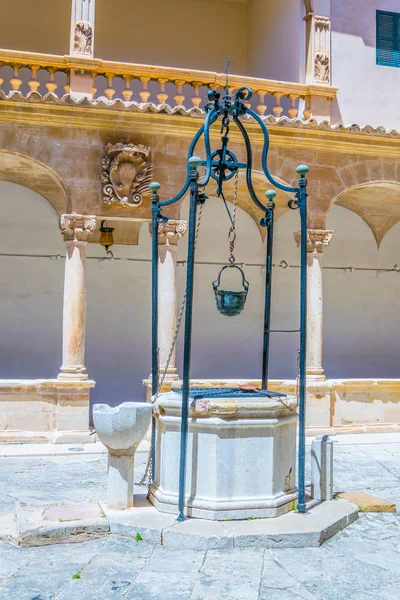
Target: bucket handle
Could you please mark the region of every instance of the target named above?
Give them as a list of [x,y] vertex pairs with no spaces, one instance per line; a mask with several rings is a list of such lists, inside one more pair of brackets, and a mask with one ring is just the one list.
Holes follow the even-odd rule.
[[222,272],[226,269],[229,268],[235,268],[239,270],[242,276],[242,284],[244,289],[247,293],[249,286],[249,282],[246,280],[245,275],[242,269],[242,268],[237,265],[231,264],[223,266],[219,273],[217,278],[212,284],[214,291],[217,291],[220,284],[220,280]]

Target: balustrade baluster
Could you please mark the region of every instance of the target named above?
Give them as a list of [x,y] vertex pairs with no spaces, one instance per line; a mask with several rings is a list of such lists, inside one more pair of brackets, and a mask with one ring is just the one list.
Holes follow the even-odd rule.
[[185,81],[181,80],[177,80],[176,79],[175,84],[177,88],[177,93],[174,97],[175,102],[176,106],[183,106],[184,101],[186,96],[182,95],[182,87],[185,83]]
[[132,76],[128,75],[124,75],[123,78],[125,82],[125,88],[122,92],[123,97],[126,102],[130,102],[133,92],[130,87],[130,83],[132,78]]
[[266,94],[266,92],[258,89],[257,93],[258,94],[260,103],[257,105],[256,109],[258,113],[260,116],[264,116],[267,109],[267,105],[264,103],[264,99]]
[[160,91],[157,95],[157,99],[159,104],[166,104],[168,98],[168,94],[166,94],[165,88],[165,84],[169,81],[166,79],[161,78],[157,80],[160,85]]
[[36,65],[30,65],[31,72],[32,74],[31,78],[28,82],[30,93],[33,92],[38,92],[39,86],[40,88],[40,83],[37,79],[37,72],[40,68]]
[[10,83],[12,91],[19,91],[22,81],[19,76],[19,70],[21,67],[21,65],[16,65],[15,63],[12,67],[14,72],[13,76],[10,80]]
[[280,92],[276,92],[272,95],[275,99],[276,103],[272,110],[275,117],[278,118],[282,115],[283,108],[280,103],[283,95],[284,94]]
[[93,72],[92,79],[92,98],[95,99],[97,91],[98,91],[96,85],[95,81],[96,79],[97,73],[95,72]]
[[191,99],[192,105],[196,108],[200,108],[200,105],[202,101],[202,99],[199,94],[199,90],[202,85],[202,82],[194,81],[193,80],[192,85],[192,86],[194,90],[194,95]]
[[50,67],[46,70],[48,70],[50,77],[49,75],[49,80],[46,84],[46,89],[47,87],[48,92],[54,94],[58,86],[55,82],[54,79],[56,69],[52,67]]
[[148,90],[148,82],[150,81],[150,77],[141,77],[140,79],[142,83],[142,89],[139,93],[139,95],[143,104],[147,103],[149,99],[150,95],[150,93]]
[[70,94],[71,92],[71,72],[72,71],[68,70],[66,72],[66,84],[64,85],[64,89],[66,94]]
[[111,86],[113,86],[113,81],[114,75],[111,73],[106,73],[105,75],[107,82],[107,86],[104,91],[104,93],[106,97],[109,101],[111,101],[115,93],[115,89]]
[[309,95],[305,97],[305,106],[303,112],[303,116],[305,120],[309,120],[311,117],[311,98]]
[[296,118],[298,114],[298,109],[296,105],[296,101],[298,98],[298,96],[294,94],[290,94],[289,96],[290,102],[290,107],[288,110],[289,117],[292,119]]

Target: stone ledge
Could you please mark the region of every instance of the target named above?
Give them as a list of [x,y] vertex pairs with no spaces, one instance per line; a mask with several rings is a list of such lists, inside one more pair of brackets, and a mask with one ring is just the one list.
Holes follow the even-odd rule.
[[83,541],[112,533],[134,538],[138,540],[177,548],[203,550],[239,547],[294,548],[301,547],[318,547],[334,535],[358,519],[358,507],[344,499],[326,502],[310,507],[306,514],[291,512],[277,518],[236,521],[211,521],[200,519],[189,519],[179,524],[173,515],[158,512],[147,500],[144,494],[135,496],[135,507],[127,510],[113,510],[97,503],[65,504],[53,505],[38,503],[18,503],[16,515],[8,514],[0,524],[0,539],[21,545],[40,546],[38,545]]

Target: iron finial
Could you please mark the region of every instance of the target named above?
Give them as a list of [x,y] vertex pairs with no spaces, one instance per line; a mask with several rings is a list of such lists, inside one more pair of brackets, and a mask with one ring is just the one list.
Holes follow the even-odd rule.
[[195,171],[198,169],[202,162],[202,159],[196,156],[192,156],[189,160],[188,162],[190,171]]
[[307,174],[309,171],[309,167],[306,165],[300,165],[296,168],[296,172],[298,173],[301,178],[305,178]]
[[267,190],[265,193],[265,195],[269,201],[273,201],[277,195],[275,190]]
[[151,200],[153,204],[156,204],[158,201],[158,192],[161,186],[158,182],[152,182],[149,184],[149,188],[151,192]]

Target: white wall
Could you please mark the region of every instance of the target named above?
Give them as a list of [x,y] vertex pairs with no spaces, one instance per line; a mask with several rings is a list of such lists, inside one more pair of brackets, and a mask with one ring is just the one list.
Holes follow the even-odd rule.
[[388,128],[400,128],[400,112],[398,108],[398,96],[396,92],[400,84],[400,68],[376,65],[376,9],[400,13],[400,4],[398,0],[335,0],[332,4],[332,85],[339,88],[338,97],[338,105],[335,109],[334,122],[355,123],[362,125],[370,124],[374,126],[382,125]]
[[[61,363],[63,282],[64,274],[64,259],[52,260],[48,258],[20,258],[0,256],[0,378],[51,378],[57,376]],[[39,195],[23,187],[7,182],[0,182],[0,253],[23,254],[57,254],[64,255],[65,249],[58,226],[58,217],[52,206]]]
[[[400,273],[395,272],[378,274],[374,271],[358,271],[348,272],[324,269],[324,367],[328,377],[383,377],[398,378],[400,374],[399,360],[400,348]],[[395,263],[400,264],[399,223],[389,231],[378,251],[372,232],[362,219],[347,209],[334,206],[328,217],[327,228],[335,230],[331,246],[325,250],[324,266],[340,266],[392,268]]]

